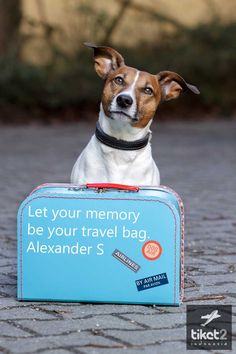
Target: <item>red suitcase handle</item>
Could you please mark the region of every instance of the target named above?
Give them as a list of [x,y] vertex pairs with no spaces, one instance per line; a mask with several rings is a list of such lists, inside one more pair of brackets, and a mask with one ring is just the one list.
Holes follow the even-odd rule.
[[88,188],[108,189],[116,189],[130,191],[137,192],[139,191],[139,187],[135,186],[125,185],[121,184],[103,183],[87,183],[86,186]]

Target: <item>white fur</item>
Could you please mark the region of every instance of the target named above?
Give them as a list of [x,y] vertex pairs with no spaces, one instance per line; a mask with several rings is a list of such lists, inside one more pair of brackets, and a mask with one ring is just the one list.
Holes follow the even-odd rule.
[[[132,185],[160,185],[160,180],[159,171],[152,157],[150,141],[143,149],[132,151],[125,151],[112,148],[103,144],[93,135],[91,139],[77,160],[73,168],[70,181],[74,184],[99,183],[116,183]],[[102,105],[101,105],[99,117],[100,124],[104,132],[116,138],[131,141],[139,139],[145,136],[150,130],[151,121],[144,129],[132,127],[128,118],[125,120],[115,119],[111,119],[105,115]]]

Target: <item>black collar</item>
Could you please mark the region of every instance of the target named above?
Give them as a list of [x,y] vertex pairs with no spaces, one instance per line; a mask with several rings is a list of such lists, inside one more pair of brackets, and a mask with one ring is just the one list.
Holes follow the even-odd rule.
[[149,141],[150,133],[146,133],[148,134],[143,138],[138,140],[133,141],[129,141],[118,139],[107,134],[103,131],[98,121],[96,125],[95,135],[98,140],[102,143],[106,145],[115,149],[132,151],[130,150],[138,150],[143,148],[147,145]]

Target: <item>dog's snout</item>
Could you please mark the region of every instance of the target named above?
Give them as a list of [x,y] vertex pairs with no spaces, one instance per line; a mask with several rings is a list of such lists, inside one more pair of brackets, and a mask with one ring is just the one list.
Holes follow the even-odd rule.
[[117,104],[122,108],[126,108],[131,106],[133,102],[133,100],[131,96],[124,94],[122,94],[117,97]]

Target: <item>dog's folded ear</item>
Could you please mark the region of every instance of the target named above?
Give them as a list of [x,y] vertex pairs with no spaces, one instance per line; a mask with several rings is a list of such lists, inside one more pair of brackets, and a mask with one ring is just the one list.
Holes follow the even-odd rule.
[[181,91],[186,91],[188,90],[196,94],[200,94],[200,92],[197,87],[188,83],[178,74],[174,72],[170,71],[162,71],[157,74],[158,80],[160,84],[162,93],[162,101],[166,101],[177,98],[180,95]]
[[119,67],[125,65],[124,60],[120,53],[117,52],[117,51],[110,47],[100,46],[90,43],[84,43],[87,47],[92,48],[94,51],[94,58],[95,70],[99,77],[103,78],[101,79],[106,79],[110,71],[115,70]]

